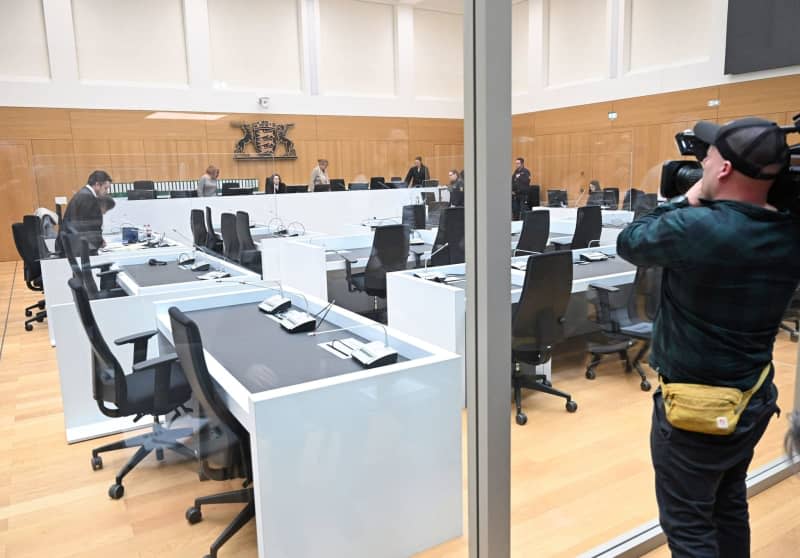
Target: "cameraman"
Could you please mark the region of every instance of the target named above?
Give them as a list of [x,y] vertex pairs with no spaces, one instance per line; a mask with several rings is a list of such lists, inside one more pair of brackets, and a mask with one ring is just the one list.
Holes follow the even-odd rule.
[[[773,344],[779,323],[800,278],[800,219],[767,203],[767,195],[778,174],[788,166],[789,158],[785,135],[776,124],[758,118],[746,118],[721,126],[708,122],[698,122],[693,131],[698,140],[694,153],[702,163],[703,177],[685,193],[630,224],[618,237],[617,250],[622,257],[638,266],[664,267],[660,308],[653,326],[651,364],[661,377],[661,385],[655,394],[650,440],[660,522],[674,557],[749,557],[750,537],[745,480],[754,449],[773,414],[779,413],[771,363]],[[754,392],[729,433],[707,429],[686,429],[674,414],[666,415],[681,401],[662,395],[665,389],[676,390],[681,386],[719,393],[718,386]],[[716,428],[728,427],[727,419],[716,418]]]

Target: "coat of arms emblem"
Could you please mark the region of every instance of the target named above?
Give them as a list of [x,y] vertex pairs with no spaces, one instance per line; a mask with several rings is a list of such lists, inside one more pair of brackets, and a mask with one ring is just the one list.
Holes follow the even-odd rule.
[[[297,156],[293,141],[287,137],[288,130],[295,124],[280,124],[263,120],[249,124],[242,122],[231,122],[231,126],[242,129],[243,136],[236,144],[234,152],[234,159],[296,159]],[[248,144],[253,146],[255,153],[245,153]],[[282,147],[282,154],[277,153]]]

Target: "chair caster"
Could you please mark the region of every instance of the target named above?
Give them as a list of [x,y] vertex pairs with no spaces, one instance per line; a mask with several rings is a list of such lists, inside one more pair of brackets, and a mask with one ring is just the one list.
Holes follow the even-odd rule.
[[25,311],[25,316],[27,317],[31,317],[33,314],[31,310],[27,309]]
[[518,412],[516,416],[516,423],[521,426],[526,424],[527,422],[527,417],[524,413],[520,412]]
[[188,508],[185,513],[185,517],[189,524],[194,525],[202,520],[202,515],[201,510],[197,507],[193,506]]
[[157,449],[156,450],[156,457],[157,461],[163,461],[164,457],[164,453],[163,449],[159,448]]
[[99,456],[94,456],[91,458],[91,462],[92,470],[94,471],[101,470],[103,467],[103,463],[102,458],[98,455]]
[[552,387],[552,382],[549,380],[545,378],[541,380],[541,382],[542,384],[549,387]]
[[800,334],[796,333],[797,332],[793,332],[791,333],[790,334],[790,339],[791,341],[796,342],[800,339]]
[[570,400],[566,402],[566,410],[571,413],[574,413],[577,409],[578,407],[576,402],[572,400]]
[[650,390],[651,389],[651,385],[649,381],[645,379],[640,384],[640,386],[641,390],[646,392]]
[[44,309],[46,305],[46,301],[42,300],[37,303],[37,305],[38,309],[42,310]]
[[590,380],[594,380],[596,377],[596,373],[594,369],[590,368],[588,369],[587,369],[585,373],[585,377]]
[[117,500],[123,497],[124,493],[124,487],[120,484],[115,483],[109,487],[108,494],[111,499]]
[[24,327],[25,327],[25,330],[29,332],[33,330],[33,326],[31,324],[27,324],[27,322]]

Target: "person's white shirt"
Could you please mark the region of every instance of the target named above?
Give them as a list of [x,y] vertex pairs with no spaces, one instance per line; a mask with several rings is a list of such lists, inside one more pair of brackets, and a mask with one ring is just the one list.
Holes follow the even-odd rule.
[[90,192],[92,192],[93,196],[97,198],[97,194],[93,188],[93,187],[88,184],[84,186],[86,187],[85,188],[89,189]]

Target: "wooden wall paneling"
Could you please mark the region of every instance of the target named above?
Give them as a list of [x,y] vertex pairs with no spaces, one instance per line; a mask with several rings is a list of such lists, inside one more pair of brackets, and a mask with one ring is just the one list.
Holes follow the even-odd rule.
[[73,141],[73,148],[75,156],[75,172],[80,181],[84,183],[87,177],[95,170],[104,170],[110,174],[111,164],[111,160],[109,146],[107,140],[103,139],[83,139]]
[[77,139],[153,139],[158,138],[189,139],[206,137],[205,120],[155,119],[145,118],[153,112],[146,111],[106,110],[86,110],[73,110],[69,111],[72,136]]
[[0,236],[0,261],[19,260],[20,258],[16,249],[11,231],[11,224],[15,222],[21,222],[23,215],[31,213],[35,209],[37,202],[37,197],[34,185],[34,178],[31,168],[31,150],[30,141],[2,140],[0,144],[0,174],[3,178],[0,182],[0,199],[4,200],[0,207],[0,226],[3,232]]
[[408,118],[354,117],[326,116],[317,116],[317,138],[321,140],[335,139],[352,141],[365,140],[407,140],[409,136]]
[[431,178],[439,180],[440,184],[449,184],[449,179],[448,174],[450,170],[455,169],[459,171],[464,170],[464,149],[462,144],[438,144],[434,146],[434,159],[433,163],[429,168]]
[[[298,156],[297,160],[277,160],[271,165],[281,176],[286,184],[308,184],[312,169],[317,165],[318,149],[316,140],[297,140],[295,144]],[[351,181],[349,177],[345,175],[343,169],[339,168],[332,169],[329,165],[329,178],[342,178],[347,182]]]
[[147,167],[144,149],[144,145],[142,139],[109,139],[108,143],[111,162],[111,168],[110,172],[115,182],[130,182],[141,179],[145,179],[147,175]]
[[403,179],[408,169],[408,162],[411,158],[409,151],[409,145],[407,140],[399,140],[395,141],[385,142],[387,153],[387,159],[385,169],[383,172],[387,172],[387,179],[393,176],[398,176]]
[[[208,144],[206,138],[201,139],[187,140],[176,140],[176,148],[178,168],[178,177],[181,179],[197,179],[202,175],[209,164],[208,159]],[[252,175],[257,176],[261,174],[259,171],[258,175]]]
[[633,129],[633,144],[634,148],[633,155],[632,181],[631,187],[654,193],[658,188],[660,181],[661,167],[664,160],[662,156],[662,128],[670,131],[677,126],[682,127],[683,123],[674,124],[653,124],[645,126],[638,126]]
[[535,113],[534,127],[534,136],[570,132],[583,132],[592,130],[596,131],[611,128],[611,122],[608,118],[608,112],[613,110],[612,102],[605,102],[566,108],[543,111]]
[[316,149],[314,153],[308,153],[311,158],[306,169],[299,169],[302,177],[299,183],[307,183],[310,177],[311,171],[317,164],[317,160],[321,158],[328,160],[328,167],[327,172],[329,177],[344,177],[346,182],[349,181],[347,173],[352,171],[344,166],[342,160],[342,149],[344,142],[338,140],[327,139],[316,141]]
[[59,196],[70,197],[85,184],[86,176],[79,177],[76,169],[73,142],[69,140],[42,140],[36,139],[31,141],[32,155],[32,168],[36,184],[37,200],[37,205],[55,210],[54,197]]
[[612,103],[613,109],[618,115],[617,119],[613,121],[612,128],[625,127],[672,122],[692,121],[714,119],[718,113],[716,107],[708,107],[708,100],[719,98],[719,87],[715,86],[619,100]]
[[29,140],[30,139],[71,139],[72,135],[70,126],[69,113],[66,109],[22,108],[5,108],[0,108],[0,138]]
[[727,84],[719,86],[719,97],[718,118],[724,122],[740,116],[754,114],[766,114],[780,112],[800,112],[800,73],[789,76]]
[[[568,169],[563,185],[568,190],[568,198],[573,206],[575,203],[584,204],[588,195],[588,182],[595,177],[592,174],[592,155],[584,151],[578,152],[571,152],[569,156]],[[546,201],[546,195],[542,197]]]
[[618,187],[621,191],[630,188],[632,161],[632,153],[602,153],[593,155],[592,160],[592,169],[591,173],[594,178],[600,181],[601,185],[608,187]]
[[[340,159],[335,168],[338,170],[339,174],[346,176],[354,175],[375,176],[382,174],[382,171],[376,171],[376,168],[380,168],[380,164],[373,160],[368,159],[366,151],[366,142],[363,140],[343,140],[337,139],[336,142]],[[339,177],[329,173],[329,178],[336,178]],[[329,166],[333,162],[329,160]]]
[[410,142],[425,142],[447,144],[463,144],[464,140],[463,123],[462,119],[408,118],[408,138]]
[[633,148],[633,135],[630,129],[623,130],[605,131],[591,134],[590,144],[591,152],[595,154],[610,153],[631,153]]
[[142,178],[155,181],[166,180],[176,180],[179,178],[177,149],[175,140],[165,139],[144,139],[143,143],[145,154],[145,159],[147,170],[147,176]]

